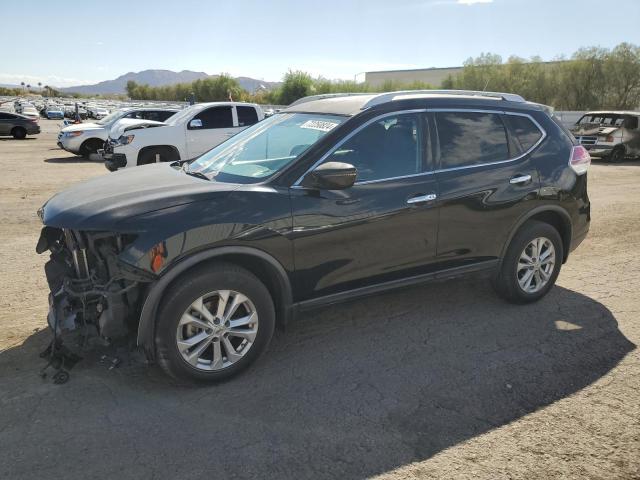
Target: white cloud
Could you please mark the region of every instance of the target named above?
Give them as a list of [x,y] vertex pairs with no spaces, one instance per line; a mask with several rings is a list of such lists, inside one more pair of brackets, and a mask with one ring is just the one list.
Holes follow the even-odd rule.
[[457,4],[467,5],[480,4],[486,4],[491,3],[494,1],[492,0],[457,0]]
[[10,74],[0,73],[0,83],[5,84],[13,84],[18,85],[22,82],[36,86],[39,81],[44,85],[49,85],[55,87],[62,87],[73,86],[96,83],[96,82],[92,80],[63,77],[55,75],[42,75],[42,76],[23,74]]

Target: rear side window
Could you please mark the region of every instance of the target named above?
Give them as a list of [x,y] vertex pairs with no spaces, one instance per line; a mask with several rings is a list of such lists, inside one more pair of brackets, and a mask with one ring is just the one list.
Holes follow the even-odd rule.
[[213,107],[201,112],[192,119],[195,120],[199,120],[202,122],[202,126],[196,128],[200,129],[233,128],[232,107]]
[[527,117],[519,115],[506,115],[503,117],[509,125],[516,138],[516,140],[520,145],[522,152],[526,152],[538,142],[542,136],[542,133],[534,123]]
[[242,106],[237,106],[238,126],[242,127],[245,126],[249,126],[254,124],[258,122],[258,118],[257,113],[254,107]]
[[4,120],[13,119],[17,117],[14,115],[2,112],[0,112],[0,120]]
[[436,112],[436,119],[440,148],[441,165],[443,169],[469,166],[509,159],[509,148],[505,128],[499,114],[471,112]]

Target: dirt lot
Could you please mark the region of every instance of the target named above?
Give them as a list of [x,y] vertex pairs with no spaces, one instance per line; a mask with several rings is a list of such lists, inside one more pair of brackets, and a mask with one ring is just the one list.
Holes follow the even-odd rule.
[[72,371],[69,383],[59,386],[37,375],[44,362],[37,356],[50,339],[45,327],[47,291],[42,268],[46,257],[34,254],[40,227],[36,211],[53,193],[80,180],[107,172],[102,165],[76,158],[54,147],[58,121],[42,121],[43,134],[27,140],[0,139],[0,281],[0,479],[64,478],[171,479],[228,478],[409,478],[566,478],[585,479],[640,478],[640,367],[637,345],[640,341],[640,255],[640,162],[594,165],[589,173],[593,220],[590,236],[564,266],[556,288],[541,303],[517,307],[498,300],[485,281],[477,279],[439,283],[314,312],[275,337],[272,347],[261,362],[238,379],[212,388],[175,387],[156,369],[147,367],[138,357],[125,357],[122,367],[111,370],[97,361],[100,352],[89,353]]

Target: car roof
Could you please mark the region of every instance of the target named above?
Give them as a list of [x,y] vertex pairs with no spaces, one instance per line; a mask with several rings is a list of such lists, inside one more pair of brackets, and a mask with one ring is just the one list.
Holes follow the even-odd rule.
[[332,114],[352,116],[371,108],[386,108],[390,105],[397,105],[402,108],[408,108],[415,107],[424,108],[427,103],[434,107],[442,106],[449,103],[457,106],[508,107],[515,107],[533,110],[549,110],[546,106],[528,102],[518,95],[508,93],[453,90],[421,90],[378,93],[356,94],[351,93],[319,95],[302,98],[281,111],[288,112]]
[[636,111],[623,111],[609,110],[605,110],[603,111],[589,111],[584,113],[584,115],[604,115],[608,114],[615,115],[627,115],[640,116],[640,112]]

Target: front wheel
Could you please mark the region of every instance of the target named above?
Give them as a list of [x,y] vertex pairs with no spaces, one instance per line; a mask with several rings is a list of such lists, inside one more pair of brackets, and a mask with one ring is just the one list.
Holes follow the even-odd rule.
[[228,379],[238,374],[256,360],[268,347],[275,328],[275,312],[273,302],[268,290],[251,272],[232,264],[216,263],[201,267],[189,273],[170,288],[159,311],[155,340],[158,363],[165,372],[177,379],[212,383]]
[[559,232],[551,225],[537,221],[529,221],[517,232],[508,248],[502,264],[493,281],[494,288],[501,297],[513,303],[530,303],[538,300],[548,293],[553,286],[559,274],[563,258],[563,245]]
[[610,156],[610,161],[613,163],[620,163],[624,161],[625,159],[625,151],[623,147],[616,147],[612,152]]

